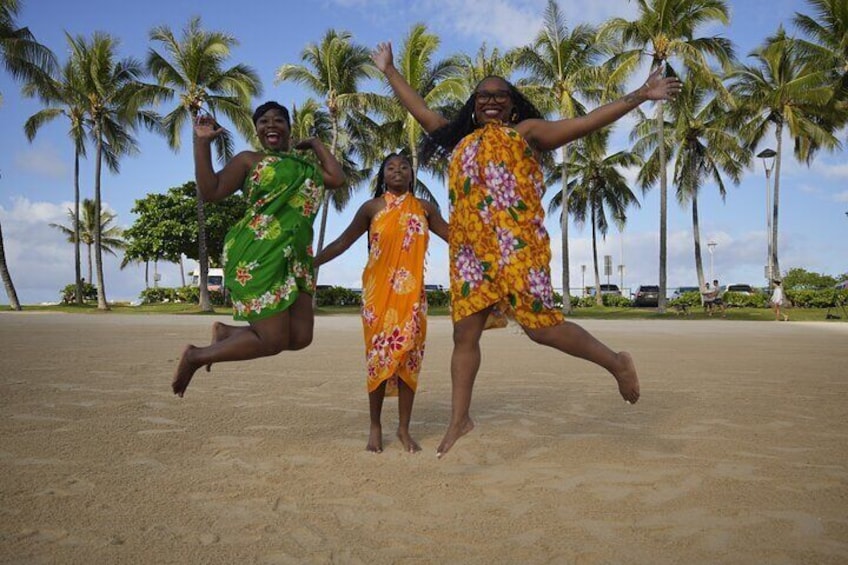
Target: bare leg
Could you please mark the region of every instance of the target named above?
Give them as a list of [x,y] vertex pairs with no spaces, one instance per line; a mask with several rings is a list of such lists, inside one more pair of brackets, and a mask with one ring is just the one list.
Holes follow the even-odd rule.
[[486,320],[491,308],[490,307],[471,315],[455,323],[453,331],[454,347],[451,360],[452,394],[451,402],[452,408],[450,421],[446,432],[437,450],[437,456],[441,457],[448,452],[455,442],[474,428],[474,424],[470,416],[470,409],[473,387],[481,363],[480,340]]
[[421,450],[420,446],[410,435],[409,428],[415,393],[402,379],[398,378],[398,382],[399,400],[398,404],[399,408],[399,420],[397,432],[397,436],[406,451],[410,453],[415,453]]
[[289,337],[289,311],[285,311],[268,318],[254,322],[244,331],[233,332],[228,338],[206,347],[200,348],[190,345],[185,348],[172,381],[172,388],[175,394],[182,397],[197,369],[212,362],[244,360],[277,354],[288,347]]
[[369,393],[370,428],[369,437],[366,450],[373,453],[382,453],[383,449],[382,442],[381,415],[386,386],[386,380],[380,384],[378,388]]
[[640,393],[639,381],[633,360],[629,353],[623,352],[614,352],[583,328],[569,321],[565,321],[561,324],[551,327],[534,329],[524,328],[530,338],[539,343],[552,347],[569,354],[588,360],[605,368],[614,376],[617,382],[621,396],[629,403],[634,403],[639,399]]
[[[250,331],[248,326],[231,326],[217,321],[212,323],[212,333],[211,346],[218,342],[226,339],[235,332],[240,331]],[[212,364],[210,363],[206,365],[206,371],[210,373]]]

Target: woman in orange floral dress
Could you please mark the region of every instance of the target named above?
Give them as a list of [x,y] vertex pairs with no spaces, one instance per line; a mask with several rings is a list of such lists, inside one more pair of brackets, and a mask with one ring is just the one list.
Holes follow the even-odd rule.
[[381,43],[371,56],[404,106],[430,135],[422,147],[422,160],[449,154],[451,301],[454,326],[454,348],[452,356],[452,418],[436,453],[442,457],[460,437],[474,429],[470,408],[473,386],[481,361],[479,342],[484,328],[505,325],[504,316],[513,316],[532,340],[601,365],[615,377],[621,396],[631,404],[639,399],[639,381],[633,360],[627,352],[614,352],[581,327],[566,321],[554,306],[550,272],[550,241],[544,226],[544,214],[541,202],[544,186],[538,153],[552,150],[614,122],[646,100],[668,99],[681,89],[677,78],[661,78],[659,69],[652,73],[642,87],[614,102],[602,106],[583,117],[553,121],[544,120],[530,102],[510,83],[499,77],[487,77],[477,85],[475,91],[451,122],[430,108],[393,65],[391,43]]
[[197,368],[205,365],[209,369],[213,362],[246,360],[304,348],[311,343],[313,328],[312,293],[314,288],[311,244],[313,236],[312,226],[324,188],[333,189],[345,183],[341,164],[317,138],[306,139],[296,145],[295,149],[313,151],[318,166],[290,152],[290,117],[287,109],[277,102],[268,102],[255,109],[253,120],[262,151],[242,151],[235,156],[218,173],[213,170],[210,144],[223,131],[210,116],[199,116],[194,125],[194,155],[197,186],[204,201],[214,202],[222,200],[242,188],[251,203],[244,218],[229,230],[225,241],[226,269],[225,282],[233,300],[234,319],[248,322],[248,326],[231,326],[217,322],[213,323],[212,345],[205,347],[185,346],[172,381],[173,392],[182,398]]
[[365,232],[369,232],[369,255],[362,279],[363,300],[362,314],[367,366],[367,386],[370,409],[370,432],[366,450],[377,453],[382,451],[381,411],[385,396],[399,396],[399,419],[397,435],[404,449],[411,453],[421,450],[410,434],[409,426],[419,372],[424,355],[427,305],[424,283],[425,262],[430,231],[448,241],[448,226],[434,204],[417,199],[412,193],[414,178],[411,163],[404,155],[391,154],[383,162],[379,170],[374,198],[362,205],[347,229],[315,257],[315,265],[319,266],[343,253]]

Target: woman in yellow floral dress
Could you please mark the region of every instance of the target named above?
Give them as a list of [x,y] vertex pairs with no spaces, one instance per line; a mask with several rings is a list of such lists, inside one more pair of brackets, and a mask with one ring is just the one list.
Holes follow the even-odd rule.
[[314,287],[311,244],[313,235],[312,225],[325,187],[331,189],[343,185],[344,177],[340,164],[319,140],[311,138],[298,143],[295,149],[313,151],[318,162],[317,166],[289,152],[291,123],[287,109],[276,102],[268,102],[258,107],[252,116],[263,151],[244,151],[232,158],[218,174],[212,167],[210,144],[222,131],[209,116],[199,116],[194,126],[194,155],[197,186],[204,200],[214,202],[224,199],[240,188],[246,193],[250,205],[244,218],[228,232],[225,241],[225,283],[234,303],[234,319],[248,322],[249,326],[232,326],[214,322],[212,344],[206,348],[186,345],[171,384],[174,393],[182,397],[197,369],[205,364],[209,370],[213,362],[251,359],[306,347],[312,340],[313,318],[311,296]]
[[362,319],[365,342],[370,413],[370,432],[366,450],[377,453],[382,451],[381,411],[385,396],[399,396],[399,414],[397,436],[406,451],[413,453],[421,450],[410,434],[409,425],[421,364],[423,360],[427,325],[427,303],[424,288],[425,263],[430,231],[448,241],[448,227],[436,206],[413,196],[414,176],[411,163],[404,155],[391,154],[382,162],[377,178],[374,198],[362,205],[345,231],[315,258],[316,267],[335,258],[349,248],[363,233],[368,232],[369,255],[362,279],[363,300]]
[[646,100],[668,99],[681,88],[677,78],[661,78],[659,69],[650,75],[644,86],[614,102],[602,106],[581,118],[547,121],[512,84],[499,77],[487,77],[478,84],[474,93],[451,122],[430,108],[393,65],[391,43],[381,43],[371,56],[404,106],[430,135],[422,148],[422,160],[449,153],[451,300],[454,325],[454,348],[452,356],[452,418],[436,453],[443,456],[459,438],[474,429],[470,408],[473,386],[481,361],[479,341],[484,328],[504,326],[504,316],[513,316],[532,340],[601,365],[615,377],[621,396],[631,404],[639,399],[639,381],[633,360],[627,352],[614,352],[581,327],[566,321],[554,306],[550,274],[550,248],[541,201],[545,187],[538,157],[540,152],[552,150],[614,122]]

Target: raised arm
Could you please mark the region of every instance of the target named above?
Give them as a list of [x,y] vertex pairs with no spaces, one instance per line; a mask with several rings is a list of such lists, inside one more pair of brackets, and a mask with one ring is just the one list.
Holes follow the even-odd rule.
[[376,210],[376,200],[372,199],[363,204],[356,213],[350,224],[342,233],[338,238],[326,246],[314,259],[314,266],[317,267],[332,260],[345,251],[364,233],[368,230],[372,218]]
[[195,177],[198,189],[204,201],[215,202],[222,200],[237,191],[242,185],[252,163],[253,154],[249,152],[242,152],[231,159],[220,172],[216,173],[213,167],[211,153],[211,142],[222,133],[223,129],[215,123],[214,119],[210,116],[201,115],[197,117],[194,127],[193,144],[193,150],[195,165]]
[[446,242],[449,243],[449,225],[441,215],[437,206],[430,202],[426,201],[421,201],[427,215],[428,222],[430,231],[438,236]]
[[394,68],[391,42],[379,43],[371,56],[377,68],[383,73],[392,89],[402,104],[419,123],[426,132],[430,133],[447,124],[448,120],[428,107],[425,100],[411,87],[403,76]]
[[335,189],[341,187],[345,181],[345,177],[342,167],[338,161],[322,142],[316,138],[312,137],[299,142],[294,149],[303,150],[312,150],[318,159],[324,183],[325,188],[330,189]]
[[646,82],[636,90],[615,101],[599,107],[586,115],[576,118],[551,121],[533,119],[520,122],[516,128],[534,148],[544,151],[558,148],[570,142],[611,124],[647,100],[667,100],[673,98],[681,90],[681,81],[675,77],[662,78],[662,66],[651,73]]

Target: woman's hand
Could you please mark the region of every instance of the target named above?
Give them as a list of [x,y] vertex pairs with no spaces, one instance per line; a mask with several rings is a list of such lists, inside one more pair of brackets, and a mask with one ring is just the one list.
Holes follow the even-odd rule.
[[314,137],[311,137],[301,140],[293,147],[298,150],[311,150],[315,151],[316,143],[321,145],[321,141]]
[[662,64],[652,72],[640,90],[642,95],[647,100],[669,100],[674,98],[682,89],[682,83],[678,77],[662,77],[665,68]]
[[204,114],[198,114],[194,123],[194,137],[196,140],[209,141],[217,137],[223,132],[223,128],[220,127],[212,116]]
[[376,49],[372,52],[371,57],[376,66],[384,75],[388,69],[393,66],[393,56],[391,42],[383,42],[378,44]]

